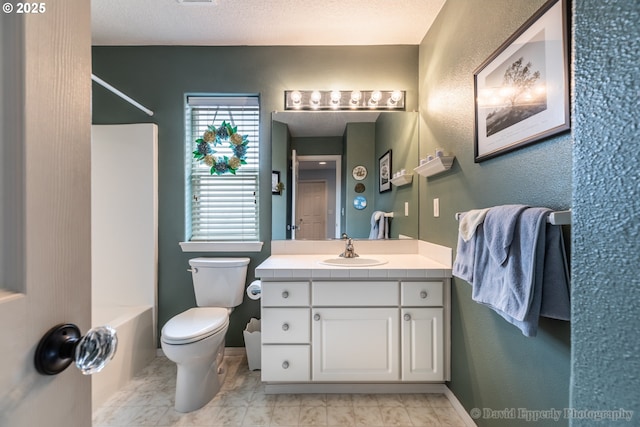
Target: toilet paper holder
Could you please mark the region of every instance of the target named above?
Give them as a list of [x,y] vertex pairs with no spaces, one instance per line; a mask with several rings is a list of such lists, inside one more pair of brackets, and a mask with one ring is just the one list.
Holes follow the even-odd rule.
[[250,299],[256,300],[260,298],[261,298],[261,281],[259,280],[255,280],[248,286],[246,292]]

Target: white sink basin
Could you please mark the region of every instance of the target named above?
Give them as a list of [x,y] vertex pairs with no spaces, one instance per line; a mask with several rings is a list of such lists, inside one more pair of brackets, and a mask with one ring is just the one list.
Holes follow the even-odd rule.
[[339,257],[335,258],[326,259],[320,262],[321,264],[333,266],[350,267],[364,267],[380,265],[387,263],[389,261],[382,259],[378,259],[358,257],[350,258]]

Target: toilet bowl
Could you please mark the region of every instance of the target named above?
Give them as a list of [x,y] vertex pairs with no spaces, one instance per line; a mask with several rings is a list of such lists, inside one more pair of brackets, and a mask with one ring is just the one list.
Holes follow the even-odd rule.
[[241,303],[245,284],[247,267],[249,262],[249,258],[194,258],[190,262],[197,306],[175,316],[164,325],[161,332],[161,347],[166,357],[177,365],[177,374],[175,400],[175,409],[179,412],[191,412],[204,406],[217,394],[223,384],[226,372],[223,362],[225,337],[229,323],[229,315],[233,308]]
[[190,412],[200,408],[210,401],[218,392],[224,380],[225,371],[221,364],[224,353],[224,341],[229,322],[227,309],[215,307],[199,307],[190,309],[174,317],[162,327],[161,342],[161,347],[167,358],[177,364],[177,374],[175,400],[175,409],[179,412]]

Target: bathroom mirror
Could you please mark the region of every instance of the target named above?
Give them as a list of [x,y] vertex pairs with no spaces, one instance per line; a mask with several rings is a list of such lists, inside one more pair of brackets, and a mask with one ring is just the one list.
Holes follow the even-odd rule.
[[391,191],[379,193],[379,157],[392,150],[391,174],[404,169],[410,174],[418,164],[418,114],[413,112],[364,111],[287,111],[272,113],[272,171],[277,172],[284,189],[272,195],[272,240],[294,239],[317,240],[340,238],[343,233],[357,239],[369,239],[371,234],[373,213],[379,211],[394,214],[388,221],[390,238],[418,238],[418,182],[398,186],[392,185]]

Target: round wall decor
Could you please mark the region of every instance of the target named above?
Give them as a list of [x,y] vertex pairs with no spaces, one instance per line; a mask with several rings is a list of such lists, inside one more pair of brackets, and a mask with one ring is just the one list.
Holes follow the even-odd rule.
[[354,167],[352,171],[352,175],[355,180],[360,181],[365,179],[367,175],[367,168],[361,165],[359,165]]
[[367,205],[367,201],[365,197],[363,196],[356,196],[353,201],[353,204],[356,210],[361,210],[365,209]]
[[354,191],[357,193],[363,193],[365,190],[365,185],[362,183],[357,183],[355,186]]

